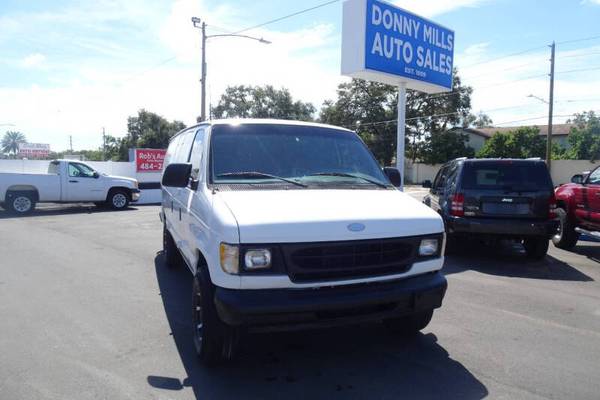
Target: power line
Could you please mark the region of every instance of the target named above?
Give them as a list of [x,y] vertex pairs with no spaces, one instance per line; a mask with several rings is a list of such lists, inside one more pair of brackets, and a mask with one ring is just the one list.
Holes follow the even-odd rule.
[[525,54],[530,52],[546,48],[546,46],[539,46],[532,48],[513,53],[494,58],[491,59],[478,62],[465,66],[462,67],[463,69],[468,68],[479,65],[488,63],[493,62],[507,58],[513,57],[519,55]]
[[558,45],[573,43],[581,42],[584,41],[588,41],[598,39],[600,39],[600,35],[596,35],[596,36],[587,37],[583,38],[568,40],[555,43]]
[[596,70],[600,70],[600,67],[592,67],[590,68],[576,69],[564,71],[558,71],[557,74],[563,74],[579,72],[590,71]]
[[234,32],[234,34],[238,34],[254,29],[258,28],[293,17],[299,15],[336,3],[341,0],[331,0],[326,2],[325,2],[312,7],[308,8],[289,14],[261,23],[257,25],[251,26],[238,31]]

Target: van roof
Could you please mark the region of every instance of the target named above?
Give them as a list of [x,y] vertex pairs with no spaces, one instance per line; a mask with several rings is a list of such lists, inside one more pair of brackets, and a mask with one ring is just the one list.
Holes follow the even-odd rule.
[[205,121],[185,129],[193,128],[197,126],[208,125],[214,126],[219,125],[238,125],[245,124],[243,125],[260,124],[285,125],[304,126],[317,127],[340,130],[350,132],[354,132],[346,128],[332,125],[319,123],[293,120],[273,119],[264,119],[236,118],[234,119],[221,119]]

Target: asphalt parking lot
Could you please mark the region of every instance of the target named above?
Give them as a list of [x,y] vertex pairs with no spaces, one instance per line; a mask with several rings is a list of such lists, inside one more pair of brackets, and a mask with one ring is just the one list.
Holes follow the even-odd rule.
[[544,262],[526,262],[518,247],[489,248],[475,243],[457,256],[449,257],[444,268],[450,285],[443,308],[437,311],[430,326],[414,340],[400,339],[379,326],[353,327],[322,331],[249,336],[244,340],[239,358],[232,364],[207,371],[196,362],[191,337],[191,275],[185,270],[168,271],[163,264],[161,251],[161,227],[157,206],[139,206],[123,212],[103,211],[86,205],[43,208],[26,218],[12,218],[0,210],[0,399],[192,399],[242,398],[307,399],[331,398],[384,399],[415,398],[600,399],[600,245],[582,241],[572,253],[552,248]]

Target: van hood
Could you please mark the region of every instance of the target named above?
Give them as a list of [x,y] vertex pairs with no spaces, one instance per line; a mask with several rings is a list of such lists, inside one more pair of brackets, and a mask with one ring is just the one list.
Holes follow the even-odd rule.
[[440,233],[444,231],[442,219],[437,213],[410,196],[397,190],[256,190],[254,191],[226,191],[218,192],[217,197],[227,205],[237,222],[239,229],[240,243],[267,243],[353,240],[413,236]]

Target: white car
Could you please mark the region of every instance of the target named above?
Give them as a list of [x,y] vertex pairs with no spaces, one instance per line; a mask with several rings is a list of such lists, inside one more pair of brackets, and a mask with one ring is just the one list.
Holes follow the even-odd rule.
[[232,355],[241,332],[249,330],[266,331],[323,327],[369,321],[382,321],[390,328],[405,333],[416,333],[428,324],[435,309],[441,306],[448,282],[440,272],[444,261],[444,225],[439,215],[423,204],[398,190],[400,175],[395,168],[381,169],[365,145],[354,132],[333,126],[301,122],[268,120],[225,120],[205,122],[178,133],[169,144],[162,181],[163,246],[167,265],[174,266],[185,263],[194,276],[193,290],[194,342],[201,360],[208,364]]
[[35,204],[40,202],[67,203],[93,202],[99,204],[106,204],[115,209],[124,209],[128,207],[129,203],[137,201],[141,195],[136,179],[106,175],[98,172],[83,162],[70,160],[54,160],[49,163],[47,174],[19,173],[0,173],[0,201],[6,209],[18,214],[25,214],[34,210]]

